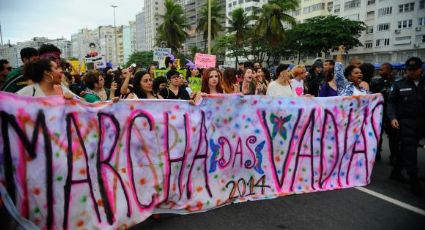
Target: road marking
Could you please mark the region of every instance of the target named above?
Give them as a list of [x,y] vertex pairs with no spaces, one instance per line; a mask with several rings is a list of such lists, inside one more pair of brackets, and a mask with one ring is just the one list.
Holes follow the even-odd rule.
[[418,208],[406,203],[387,196],[362,187],[356,187],[355,189],[359,190],[366,193],[381,199],[398,206],[424,216],[425,216],[425,210]]

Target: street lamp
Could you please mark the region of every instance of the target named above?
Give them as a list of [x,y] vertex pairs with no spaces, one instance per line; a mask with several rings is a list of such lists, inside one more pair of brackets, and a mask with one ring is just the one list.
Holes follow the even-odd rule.
[[208,44],[208,54],[211,54],[211,0],[208,0],[208,42],[207,40]]
[[115,12],[115,8],[119,6],[115,5],[111,5],[112,9],[113,7],[114,24],[114,34],[115,40],[114,38],[115,42],[115,64],[117,64],[118,60],[117,56],[118,56],[117,40],[116,27],[116,21]]

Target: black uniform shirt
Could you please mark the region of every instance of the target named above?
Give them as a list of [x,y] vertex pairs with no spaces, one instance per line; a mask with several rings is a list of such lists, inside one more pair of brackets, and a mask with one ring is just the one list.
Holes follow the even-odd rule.
[[425,119],[425,76],[421,76],[419,79],[419,84],[417,85],[411,80],[407,78],[404,78],[394,83],[389,96],[387,113],[389,120],[398,119]]

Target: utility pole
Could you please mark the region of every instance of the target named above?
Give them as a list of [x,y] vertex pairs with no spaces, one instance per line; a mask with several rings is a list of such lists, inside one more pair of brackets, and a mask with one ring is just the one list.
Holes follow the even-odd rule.
[[3,37],[2,33],[1,22],[0,24],[0,32],[1,44],[0,42],[1,46],[3,46]]
[[208,0],[208,42],[207,40],[208,44],[208,54],[211,54],[211,0]]
[[114,24],[114,34],[115,40],[114,38],[115,42],[115,64],[118,64],[118,55],[117,40],[116,24],[115,9],[115,8],[119,6],[116,5],[111,5],[112,9],[113,7]]

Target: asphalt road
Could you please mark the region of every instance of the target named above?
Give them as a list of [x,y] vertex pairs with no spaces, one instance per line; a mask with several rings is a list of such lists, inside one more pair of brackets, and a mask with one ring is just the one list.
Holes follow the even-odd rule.
[[[357,229],[383,229],[387,230],[396,229],[425,229],[425,215],[421,215],[359,190],[353,187],[349,189],[288,196],[275,199],[234,204],[202,213],[186,215],[162,214],[159,219],[150,218],[138,225],[134,226],[131,230],[145,229],[202,230],[253,229]],[[425,211],[425,197],[416,197],[411,194],[408,186],[389,180],[391,168],[388,157],[390,153],[385,139],[382,160],[376,163],[372,174],[371,184],[365,188],[411,205]],[[420,175],[425,175],[425,149],[419,149],[419,165]]]

